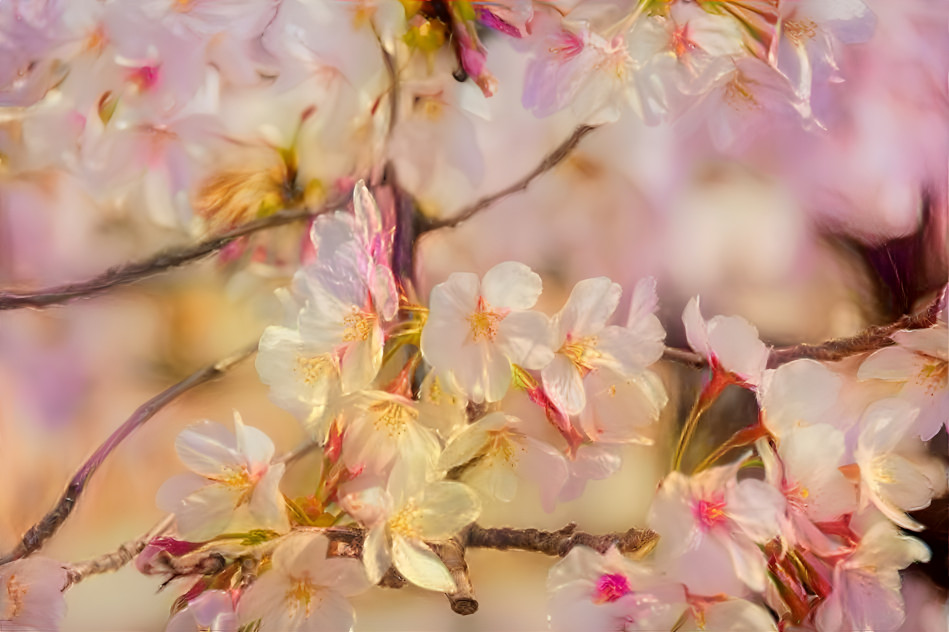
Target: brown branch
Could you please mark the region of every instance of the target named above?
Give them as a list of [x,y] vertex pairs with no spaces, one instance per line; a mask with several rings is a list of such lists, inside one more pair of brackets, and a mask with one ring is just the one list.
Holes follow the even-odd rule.
[[420,222],[419,235],[432,231],[450,227],[454,227],[469,219],[482,210],[492,205],[499,200],[512,194],[525,190],[534,179],[553,168],[564,160],[586,135],[594,130],[597,126],[583,125],[574,130],[573,134],[550,153],[546,155],[539,165],[519,181],[501,190],[480,199],[451,217],[434,219],[425,218]]
[[468,568],[465,558],[465,549],[466,531],[459,537],[453,538],[447,542],[434,545],[434,551],[442,559],[449,571],[457,587],[456,591],[452,593],[446,593],[451,609],[456,613],[462,615],[469,615],[474,613],[478,610],[479,604],[474,594],[474,590],[469,577]]
[[[940,308],[940,293],[922,311],[910,315],[905,315],[893,323],[871,326],[852,336],[833,339],[817,344],[801,344],[771,349],[767,367],[774,368],[798,359],[811,359],[828,362],[838,361],[854,355],[875,351],[894,344],[890,336],[897,331],[931,328],[936,322]],[[666,347],[663,353],[662,359],[679,363],[695,368],[704,368],[708,366],[707,360],[699,354],[689,350],[670,347]]]
[[905,315],[893,323],[885,325],[872,326],[853,336],[834,339],[816,345],[804,344],[772,349],[768,364],[770,369],[797,359],[811,359],[830,362],[840,360],[855,355],[874,351],[894,344],[890,336],[897,331],[906,330],[923,329],[934,326],[939,315],[941,292],[924,309],[915,314]]
[[195,244],[165,250],[142,260],[113,267],[98,275],[87,280],[23,292],[0,290],[0,311],[24,308],[42,308],[65,303],[74,299],[99,294],[118,286],[131,284],[141,280],[199,260],[220,250],[237,239],[253,233],[310,218],[325,211],[344,205],[348,198],[341,196],[328,201],[315,210],[306,209],[284,210],[269,216],[249,222]]
[[487,548],[500,550],[517,549],[542,553],[547,555],[563,557],[575,546],[587,546],[603,554],[614,544],[622,553],[644,553],[651,549],[658,540],[658,535],[647,529],[632,528],[622,533],[610,533],[603,535],[594,535],[576,530],[576,524],[572,523],[557,531],[543,531],[535,529],[485,528],[476,524],[467,529],[467,547]]
[[217,378],[254,353],[257,347],[255,343],[231,356],[202,368],[180,382],[163,391],[143,404],[97,448],[93,454],[75,473],[55,506],[37,523],[29,529],[13,550],[0,558],[0,565],[28,556],[37,550],[51,537],[55,534],[71,513],[91,478],[105,459],[123,441],[164,407],[191,389]]

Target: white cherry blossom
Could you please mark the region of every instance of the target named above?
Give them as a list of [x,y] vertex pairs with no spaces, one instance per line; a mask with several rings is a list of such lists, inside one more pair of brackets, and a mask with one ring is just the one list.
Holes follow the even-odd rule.
[[626,558],[613,546],[604,555],[584,546],[574,546],[563,559],[551,567],[547,580],[549,620],[551,629],[558,632],[573,632],[577,630],[588,630],[592,632],[633,631],[649,631],[673,629],[686,608],[686,594],[683,586],[664,579],[651,568]]
[[260,632],[347,632],[352,630],[355,617],[352,607],[347,599],[368,589],[370,584],[359,561],[351,558],[328,557],[329,540],[324,535],[316,533],[294,533],[281,542],[274,552],[271,568],[260,576],[242,595],[238,607],[239,619],[245,624],[260,620]]
[[854,551],[847,557],[840,560],[833,569],[832,590],[828,598],[818,606],[814,621],[819,632],[836,632],[840,630],[898,630],[904,619],[903,601],[899,571],[914,562],[927,562],[930,558],[930,552],[924,543],[914,538],[902,534],[887,520],[879,520],[864,533]]
[[455,273],[432,289],[430,300],[430,314],[421,335],[421,349],[424,357],[438,374],[450,376],[461,390],[475,403],[498,401],[505,396],[511,381],[513,363],[529,369],[541,369],[552,360],[553,352],[549,345],[549,320],[544,314],[531,311],[541,292],[541,278],[523,263],[505,262],[492,267],[480,281],[474,273]]
[[456,583],[442,561],[426,543],[447,541],[476,519],[480,513],[480,503],[476,494],[467,486],[461,483],[449,481],[426,482],[410,475],[404,470],[396,468],[390,476],[386,490],[374,487],[343,495],[339,502],[344,510],[369,528],[364,544],[362,558],[370,583],[378,583],[391,564],[409,581],[425,589],[450,593],[456,590]]
[[268,529],[283,533],[290,528],[279,484],[285,469],[283,463],[271,464],[275,448],[269,437],[258,429],[245,425],[235,411],[234,434],[218,423],[205,421],[190,427],[179,434],[175,445],[179,458],[193,473],[177,475],[164,483],[158,492],[157,504],[164,510],[175,514],[179,538],[184,540],[203,541],[227,531],[244,531],[252,529]]
[[539,486],[543,505],[548,511],[552,510],[557,498],[568,479],[568,465],[564,456],[554,447],[527,434],[523,424],[516,418],[499,412],[490,414],[465,428],[452,438],[442,453],[438,463],[439,469],[447,471],[456,468],[462,468],[458,478],[483,493],[486,497],[508,502],[514,499],[519,477],[530,479]]
[[66,584],[67,574],[62,564],[52,559],[37,556],[18,560],[0,566],[0,629],[15,631],[57,631],[66,611],[66,605],[62,591]]
[[873,403],[865,411],[861,420],[861,427],[854,455],[860,471],[861,491],[861,508],[871,503],[896,524],[910,530],[920,530],[924,527],[905,513],[928,506],[937,490],[945,488],[945,470],[933,475],[922,461],[917,459],[907,449],[907,435],[920,411],[902,399],[888,398]]
[[582,280],[575,286],[563,309],[551,319],[556,352],[552,360],[542,371],[544,387],[550,399],[568,415],[576,415],[584,410],[586,403],[586,389],[584,379],[591,372],[606,369],[626,378],[638,375],[661,357],[665,333],[654,313],[657,303],[654,279],[645,279],[638,284],[634,292],[629,318],[625,327],[606,325],[619,303],[622,288],[605,277]]
[[656,564],[671,576],[686,585],[690,592],[701,595],[742,594],[746,587],[758,592],[763,591],[767,582],[766,560],[758,546],[778,536],[780,531],[780,519],[785,510],[786,500],[778,490],[762,481],[750,479],[735,480],[739,465],[711,468],[691,477],[673,471],[664,479],[649,511],[648,525],[661,536],[656,551]]
[[902,384],[900,397],[920,408],[920,414],[915,423],[915,430],[923,440],[929,440],[944,426],[949,424],[949,327],[946,322],[949,309],[949,289],[943,291],[942,304],[935,326],[925,329],[897,331],[891,337],[898,344],[875,351],[861,365],[857,375],[860,380],[878,379]]
[[310,432],[317,441],[325,440],[327,425],[340,395],[340,377],[339,358],[331,353],[319,353],[308,348],[298,330],[280,326],[270,326],[265,329],[260,341],[255,365],[262,382],[270,386],[270,397],[273,402],[294,414]]
[[700,310],[698,296],[689,301],[682,315],[688,341],[693,350],[705,357],[713,367],[719,367],[734,375],[747,385],[753,388],[759,385],[766,367],[770,349],[759,340],[757,329],[742,317],[718,315],[707,321],[703,317]]
[[845,423],[834,411],[840,393],[842,381],[838,375],[819,362],[807,358],[786,363],[774,370],[766,370],[757,393],[763,424],[775,436],[779,438],[791,433],[797,428],[824,423],[846,430],[838,424]]

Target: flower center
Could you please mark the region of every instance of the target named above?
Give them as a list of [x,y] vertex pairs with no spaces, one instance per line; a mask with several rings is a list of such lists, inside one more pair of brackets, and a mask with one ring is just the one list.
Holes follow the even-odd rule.
[[738,111],[755,110],[761,107],[750,88],[739,74],[724,87],[724,101],[734,109]]
[[418,415],[417,411],[409,407],[396,402],[381,402],[370,407],[370,412],[374,415],[373,426],[378,431],[385,431],[391,437],[399,436],[403,433],[409,424],[415,421]]
[[285,597],[288,607],[288,613],[292,619],[301,607],[304,611],[304,617],[308,619],[316,607],[318,607],[321,600],[318,597],[319,587],[311,583],[307,577],[296,581],[292,584]]
[[342,341],[347,342],[364,341],[368,339],[372,332],[375,319],[374,315],[363,311],[353,306],[350,314],[344,315],[343,322],[345,328]]
[[482,297],[479,297],[476,311],[467,317],[470,328],[471,336],[474,342],[485,340],[492,342],[496,339],[499,322],[507,315],[504,312],[490,309],[490,307]]
[[6,585],[7,599],[6,607],[0,615],[0,620],[5,621],[11,621],[17,617],[22,611],[24,598],[27,592],[27,587],[17,579],[16,574],[12,574],[9,578]]
[[294,371],[302,382],[308,386],[312,386],[322,381],[333,372],[333,363],[330,354],[324,354],[311,357],[297,356]]
[[726,518],[724,510],[726,504],[724,500],[717,498],[710,500],[702,499],[693,503],[692,509],[694,518],[698,521],[705,532],[724,522]]
[[789,40],[796,44],[800,45],[803,41],[811,39],[816,35],[817,29],[817,25],[812,19],[806,19],[802,20],[794,20],[786,21],[783,25],[783,29]]
[[594,602],[598,604],[609,602],[613,602],[632,592],[629,582],[627,577],[621,574],[613,573],[602,575],[597,581]]
[[388,526],[392,532],[397,533],[407,538],[418,538],[418,529],[417,524],[419,516],[419,510],[414,500],[409,500],[406,504],[395,513],[388,521]]
[[949,362],[933,358],[925,364],[917,375],[916,382],[921,385],[925,385],[927,394],[932,397],[939,391],[945,390],[949,382]]
[[601,355],[596,349],[598,342],[597,336],[592,336],[580,339],[572,340],[568,335],[568,339],[558,352],[566,356],[577,369],[584,375],[593,370],[592,361]]

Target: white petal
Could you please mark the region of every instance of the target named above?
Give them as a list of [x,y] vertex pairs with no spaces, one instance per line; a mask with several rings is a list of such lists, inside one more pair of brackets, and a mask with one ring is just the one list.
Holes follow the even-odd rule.
[[881,349],[871,354],[861,365],[857,374],[858,380],[879,379],[897,381],[906,381],[917,375],[925,364],[925,358],[911,351],[898,346]]
[[622,287],[605,276],[580,281],[574,287],[564,306],[555,318],[562,334],[570,334],[575,338],[583,338],[597,333],[606,326],[607,322],[617,308],[622,292]]
[[386,527],[381,523],[370,529],[364,542],[362,557],[368,579],[371,584],[377,584],[382,578],[391,564],[391,559],[388,547]]
[[547,316],[538,312],[528,311],[511,313],[498,324],[497,344],[512,363],[531,369],[541,369],[553,359],[554,352],[550,347],[550,322]]
[[584,409],[586,402],[586,397],[583,380],[579,371],[570,359],[558,352],[542,371],[542,379],[545,392],[552,401],[568,415],[577,415]]
[[243,491],[231,489],[219,484],[211,484],[190,495],[181,502],[175,512],[179,538],[190,541],[205,541],[226,531],[230,523]]
[[455,583],[444,563],[424,544],[407,539],[397,534],[392,535],[392,557],[394,565],[405,578],[414,584],[426,589],[447,593],[452,593],[458,590]]
[[841,380],[836,374],[820,363],[812,360],[797,360],[786,364],[773,371],[768,371],[759,395],[764,413],[764,424],[779,437],[788,432],[795,424],[806,425],[830,421],[826,418],[828,410],[836,403],[840,390]]
[[778,517],[784,514],[786,502],[784,496],[775,488],[762,481],[751,479],[745,479],[726,491],[727,513],[730,518],[735,521],[750,538],[757,543],[764,543],[779,534],[779,526]]
[[481,509],[479,500],[470,487],[461,483],[450,481],[439,481],[427,485],[419,502],[419,515],[418,524],[419,536],[425,540],[444,540],[456,535],[466,526],[478,518]]
[[701,313],[699,303],[699,297],[695,296],[689,301],[683,312],[682,318],[685,328],[687,339],[691,348],[698,353],[706,357],[710,355],[711,351],[709,347],[707,325]]
[[493,308],[504,307],[517,310],[527,310],[534,306],[542,291],[542,279],[523,263],[508,261],[495,266],[485,273],[481,283],[481,294],[489,305]]
[[287,516],[284,499],[279,489],[279,485],[285,470],[285,464],[279,463],[269,467],[265,475],[257,482],[249,504],[250,513],[258,523],[258,528],[267,529],[282,533],[289,530],[290,526]]
[[204,421],[188,427],[179,434],[175,442],[176,451],[181,461],[191,470],[206,477],[213,477],[220,474],[223,468],[243,465],[244,460],[238,452],[236,438],[232,433],[219,423]]
[[738,375],[752,385],[757,385],[766,366],[769,353],[768,348],[759,340],[757,329],[743,318],[735,316],[730,317],[716,316],[708,324],[708,342],[709,346],[724,368]]
[[266,466],[273,457],[275,449],[273,442],[265,433],[254,427],[244,425],[239,414],[235,410],[234,417],[235,433],[238,451],[246,458],[247,462],[252,468],[256,465]]

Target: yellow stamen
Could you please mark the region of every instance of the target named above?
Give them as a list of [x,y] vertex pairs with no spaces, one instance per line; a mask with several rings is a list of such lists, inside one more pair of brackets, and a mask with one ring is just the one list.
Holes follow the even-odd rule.
[[365,312],[353,306],[350,314],[344,316],[343,321],[345,328],[342,341],[347,342],[364,341],[368,339],[371,335],[376,318],[374,314]]

